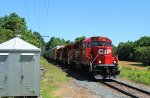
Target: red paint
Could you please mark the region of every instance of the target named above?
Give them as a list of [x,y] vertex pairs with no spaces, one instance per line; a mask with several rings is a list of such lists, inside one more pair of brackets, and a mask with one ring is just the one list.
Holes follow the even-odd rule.
[[89,38],[85,39],[87,40],[77,42],[72,44],[67,45],[62,48],[58,49],[57,54],[57,59],[59,59],[59,60],[64,62],[68,62],[68,59],[70,63],[75,62],[79,64],[87,64],[89,65],[91,61],[94,64],[113,64],[114,62],[118,63],[118,61],[117,57],[113,56],[112,53],[112,41],[106,37],[91,37]]

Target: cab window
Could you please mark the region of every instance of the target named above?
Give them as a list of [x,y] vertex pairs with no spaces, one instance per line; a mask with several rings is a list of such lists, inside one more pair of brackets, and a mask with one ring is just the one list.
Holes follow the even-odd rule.
[[99,42],[99,46],[106,46],[106,42],[102,41],[104,42]]
[[107,42],[107,46],[111,46],[111,42]]
[[93,41],[95,42],[92,42],[92,46],[106,46],[106,42],[102,41],[102,42]]
[[92,46],[98,46],[98,42],[97,41],[93,41],[95,42],[92,42]]
[[86,43],[84,41],[83,45],[83,49],[87,48],[86,47]]
[[89,42],[87,42],[87,47],[90,48],[91,48],[91,43]]

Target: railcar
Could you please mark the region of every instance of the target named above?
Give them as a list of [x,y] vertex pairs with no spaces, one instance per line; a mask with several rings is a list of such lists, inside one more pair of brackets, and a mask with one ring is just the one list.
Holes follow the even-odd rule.
[[45,57],[48,59],[52,60],[56,60],[57,58],[58,53],[57,53],[59,48],[65,47],[63,45],[59,45],[51,49],[44,54],[44,58]]
[[75,67],[79,68],[83,71],[88,73],[88,74],[96,79],[100,79],[113,78],[117,76],[120,72],[118,69],[118,60],[116,56],[113,56],[112,51],[112,42],[109,38],[105,37],[97,36],[99,37],[91,37],[86,39],[82,41],[78,41],[78,42],[67,45],[58,49],[57,50],[56,54],[56,59],[57,61],[62,63],[70,67]]

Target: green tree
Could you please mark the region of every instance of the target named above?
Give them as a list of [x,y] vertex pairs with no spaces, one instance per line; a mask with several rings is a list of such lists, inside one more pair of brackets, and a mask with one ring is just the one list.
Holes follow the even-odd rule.
[[52,37],[50,39],[46,44],[46,51],[47,51],[59,45],[66,45],[66,41],[63,39]]
[[149,64],[150,66],[150,46],[146,47],[148,46],[145,46],[141,47],[137,47],[135,48],[135,52],[136,56],[135,57],[137,61],[142,62],[146,64]]
[[68,44],[72,43],[69,39],[68,41],[67,39],[66,44]]
[[38,39],[42,42],[43,46],[45,43],[43,38],[40,34],[40,33],[35,31],[35,32],[32,33],[36,36],[37,40]]
[[123,43],[124,42],[119,43],[117,50],[117,54],[119,54],[119,59],[121,60],[125,60],[136,61],[143,62],[145,64],[149,64],[150,66],[150,59],[149,61],[150,55],[150,38],[149,36],[145,36],[143,37],[142,37],[138,40],[134,42],[130,42],[130,41]]
[[145,37],[141,37],[139,40],[135,41],[136,47],[140,46],[141,47],[146,46],[150,46],[150,36],[143,36]]
[[0,27],[0,34],[1,38],[0,39],[0,43],[4,42],[14,37],[13,32],[12,30],[11,32],[11,30]]
[[112,45],[112,53],[113,55],[117,55],[117,47],[114,45]]
[[27,31],[27,28],[26,23],[24,18],[19,17],[16,13],[13,13],[8,16],[5,16],[0,19],[0,26],[3,28],[8,29],[12,31],[13,31],[14,37],[16,34],[20,34],[23,33]]
[[134,51],[135,43],[131,41],[129,41],[125,43],[123,42],[119,43],[117,50],[117,53],[120,60],[125,60],[134,61]]
[[40,33],[36,32],[34,34],[31,30],[27,30],[27,28],[26,23],[24,18],[19,17],[16,13],[13,13],[8,16],[7,15],[3,17],[0,18],[0,37],[1,35],[0,43],[4,42],[10,39],[15,37],[17,34],[21,34],[21,38],[30,43],[40,48],[41,46],[41,44],[45,44],[43,39],[41,37]]
[[84,36],[80,36],[82,37],[77,37],[75,40],[75,42],[82,41],[86,39],[86,37]]

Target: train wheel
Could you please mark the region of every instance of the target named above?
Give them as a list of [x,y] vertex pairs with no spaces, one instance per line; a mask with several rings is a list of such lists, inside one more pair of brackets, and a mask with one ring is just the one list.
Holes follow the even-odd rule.
[[111,73],[109,69],[108,79],[109,78],[110,80],[111,77]]

